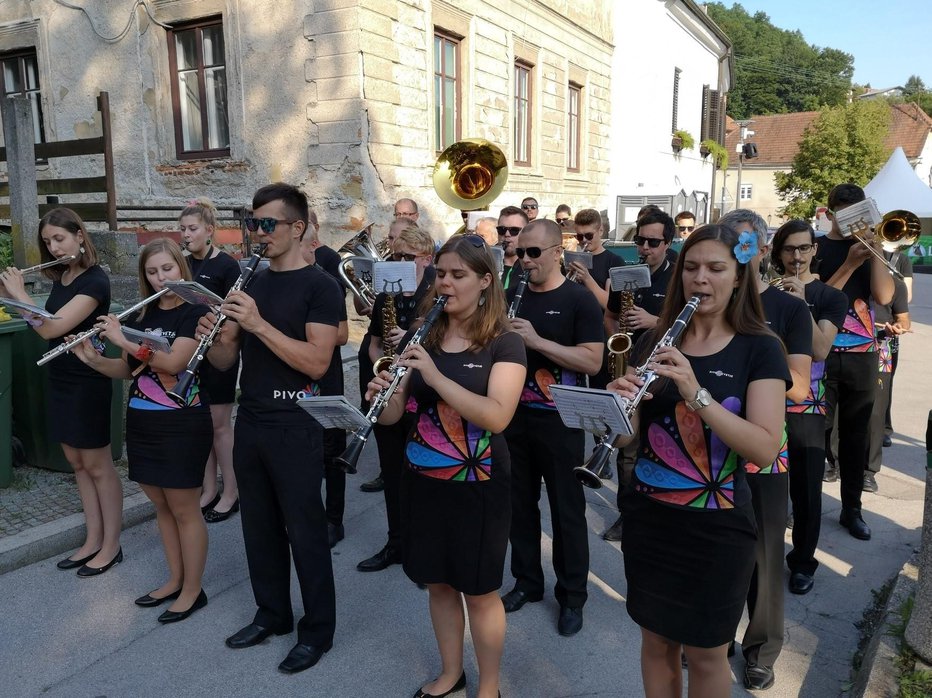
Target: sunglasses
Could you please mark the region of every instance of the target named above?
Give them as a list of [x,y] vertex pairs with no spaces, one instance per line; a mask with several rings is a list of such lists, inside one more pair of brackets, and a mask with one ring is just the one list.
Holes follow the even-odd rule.
[[496,230],[498,235],[502,236],[506,235],[517,236],[523,228],[515,226],[496,226]]
[[589,232],[591,233],[577,233],[575,236],[578,242],[582,242],[584,238],[586,241],[591,241],[594,239],[595,233]]
[[560,244],[555,244],[544,248],[536,247],[521,248],[519,247],[515,250],[519,259],[523,259],[526,255],[532,259],[536,259],[540,257],[544,251],[556,247],[560,247]]
[[812,244],[805,244],[797,246],[786,245],[781,248],[780,253],[790,256],[794,256],[798,252],[804,255],[809,253],[813,249],[814,245]]
[[556,221],[560,226],[565,226],[568,219],[568,217],[566,218],[557,218]]
[[695,226],[677,226],[677,230],[680,232],[692,232],[695,228]]
[[522,210],[536,210],[538,209],[538,205],[536,204],[522,204],[521,207]]
[[654,238],[648,238],[641,236],[636,236],[634,239],[636,246],[640,246],[647,245],[653,249],[657,248],[665,240]]
[[422,255],[420,255],[413,253],[393,253],[391,256],[393,261],[403,261],[412,262]]
[[255,232],[261,228],[262,232],[266,234],[271,234],[279,224],[293,224],[297,220],[279,219],[269,217],[257,218],[250,216],[244,217],[244,226],[251,232]]

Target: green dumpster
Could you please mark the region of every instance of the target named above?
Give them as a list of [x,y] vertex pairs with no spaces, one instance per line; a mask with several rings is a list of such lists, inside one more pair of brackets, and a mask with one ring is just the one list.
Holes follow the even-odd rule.
[[17,332],[27,331],[27,324],[22,320],[14,319],[0,323],[0,488],[9,487],[12,483],[12,448],[11,444],[12,430],[12,391],[13,385],[12,352],[13,340]]
[[[60,472],[72,472],[72,468],[65,458],[59,443],[49,442],[46,412],[46,404],[48,389],[48,368],[36,366],[36,362],[48,348],[47,341],[32,330],[13,335],[12,360],[12,369],[15,376],[12,400],[16,423],[16,434],[23,442],[27,463]],[[122,380],[114,380],[111,407],[111,453],[114,460],[120,460],[123,454],[124,414],[124,388]],[[118,356],[118,350],[108,344],[106,356]],[[34,296],[37,305],[44,307],[47,296]],[[113,301],[110,312],[117,313],[124,308]]]

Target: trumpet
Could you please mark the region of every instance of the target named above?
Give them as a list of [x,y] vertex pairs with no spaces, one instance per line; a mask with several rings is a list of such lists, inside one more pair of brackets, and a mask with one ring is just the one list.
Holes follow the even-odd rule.
[[[53,348],[47,352],[36,362],[37,366],[42,366],[58,356],[67,353],[73,348],[81,344],[84,340],[92,338],[98,335],[102,330],[98,328],[92,328],[77,335],[70,340]],[[164,288],[152,295],[138,302],[120,313],[116,316],[118,320],[123,320],[150,303],[159,298],[171,289]]]
[[[375,395],[366,416],[368,424],[353,433],[350,444],[342,454],[334,460],[336,465],[349,474],[355,474],[357,470],[357,463],[365,444],[381,414],[400,385],[409,368],[398,365],[396,360],[388,369],[391,375],[390,384]],[[430,329],[439,317],[447,301],[447,296],[441,295],[436,298],[433,306],[427,314],[423,323],[409,340],[408,346],[414,346],[423,343]]]
[[[655,372],[647,368],[653,362],[659,349],[676,345],[700,303],[700,296],[694,294],[680,312],[673,324],[655,346],[643,364],[636,369],[635,374],[644,381],[633,399],[623,399],[625,417],[630,420],[651,384],[657,377]],[[574,469],[575,476],[583,485],[595,489],[602,487],[602,482],[610,467],[610,462],[617,449],[614,444],[620,435],[610,432],[604,435],[585,464]]]
[[[183,408],[187,403],[187,396],[196,374],[208,351],[228,318],[224,313],[219,312],[215,325],[209,334],[202,338],[183,372],[179,375],[175,386],[165,393]],[[227,296],[234,291],[244,290],[254,274],[267,248],[267,244],[260,244],[257,251],[249,259],[237,280],[229,290]]]
[[68,263],[77,259],[77,255],[67,255],[51,261],[31,266],[20,270],[23,275],[39,271],[43,269],[62,264]]

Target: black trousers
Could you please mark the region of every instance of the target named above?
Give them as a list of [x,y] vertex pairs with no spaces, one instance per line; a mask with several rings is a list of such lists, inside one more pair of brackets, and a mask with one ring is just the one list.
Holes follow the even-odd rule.
[[822,506],[821,502],[825,452],[824,447],[825,419],[824,415],[788,413],[786,417],[788,444],[789,478],[789,491],[794,517],[792,533],[793,549],[785,556],[790,571],[813,575],[819,564],[814,557],[820,534]]
[[407,437],[415,416],[406,411],[398,423],[391,425],[375,425],[373,432],[375,437],[378,450],[381,472],[384,485],[383,489],[388,527],[388,547],[401,551],[401,523],[400,504],[401,476],[404,465],[404,454]]
[[893,434],[891,410],[892,405],[893,381],[897,369],[899,353],[898,347],[896,350],[891,352],[891,379],[889,399],[885,415],[884,434],[891,437]]
[[882,443],[885,432],[885,419],[889,409],[891,398],[893,373],[877,373],[877,388],[870,420],[870,440],[866,470],[874,474],[880,471],[882,463]]
[[519,406],[511,423],[505,432],[511,458],[512,484],[511,571],[516,580],[515,587],[537,597],[544,593],[544,576],[541,559],[541,525],[540,514],[541,480],[545,483],[550,507],[553,531],[553,563],[556,576],[555,597],[561,606],[582,607],[587,599],[586,587],[589,568],[588,530],[585,514],[586,504],[582,485],[574,476],[573,469],[584,461],[585,432],[566,428],[556,411]]
[[870,419],[877,381],[877,367],[878,357],[876,352],[839,352],[831,351],[826,361],[825,396],[827,405],[825,441],[827,451],[831,452],[831,442],[834,419],[837,411],[838,444],[837,459],[841,481],[841,506],[846,509],[860,509],[864,474],[868,456]]
[[341,429],[325,429],[323,437],[324,478],[325,482],[325,507],[327,522],[338,526],[342,524],[345,508],[346,473],[340,467],[335,467],[333,461],[342,454],[346,447],[346,431]]
[[291,559],[293,555],[304,608],[304,616],[298,622],[298,643],[324,645],[332,641],[335,628],[335,593],[324,506],[320,498],[323,473],[322,450],[322,431],[318,425],[270,427],[251,423],[241,416],[235,422],[233,465],[240,491],[241,519],[251,583],[258,608],[253,623],[280,631],[292,628],[294,619],[290,595]]
[[773,666],[782,649],[784,638],[784,608],[783,563],[784,538],[787,516],[788,473],[748,474],[747,479],[751,492],[758,533],[755,549],[755,569],[752,576],[747,598],[749,621],[741,646],[746,660],[750,663],[766,666]]

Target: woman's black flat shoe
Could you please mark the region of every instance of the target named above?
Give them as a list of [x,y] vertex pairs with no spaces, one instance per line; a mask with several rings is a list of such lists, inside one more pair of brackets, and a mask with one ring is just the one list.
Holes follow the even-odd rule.
[[208,602],[206,594],[202,589],[195,601],[190,608],[184,611],[165,611],[156,619],[161,623],[169,623],[178,622],[186,619],[196,611],[206,606]]
[[202,514],[206,514],[208,510],[210,510],[220,501],[221,495],[219,492],[209,503],[201,507]]
[[465,670],[459,679],[451,689],[441,694],[430,694],[423,691],[423,689],[419,689],[414,696],[414,698],[443,698],[466,688],[466,677]]
[[138,606],[143,607],[156,607],[167,601],[174,600],[180,597],[181,589],[178,590],[164,597],[159,598],[151,596],[151,594],[147,594],[138,598],[133,602]]
[[121,547],[116,556],[108,563],[101,568],[91,567],[86,564],[81,567],[77,572],[77,576],[82,577],[90,577],[102,574],[109,570],[113,566],[122,562],[123,560],[123,555]]
[[96,556],[100,551],[98,551],[84,558],[73,560],[69,558],[65,558],[57,563],[57,568],[61,570],[68,570],[81,567]]
[[224,521],[239,510],[239,500],[237,499],[230,508],[230,509],[225,512],[219,512],[214,508],[210,508],[204,515],[205,521],[209,523],[215,523]]

